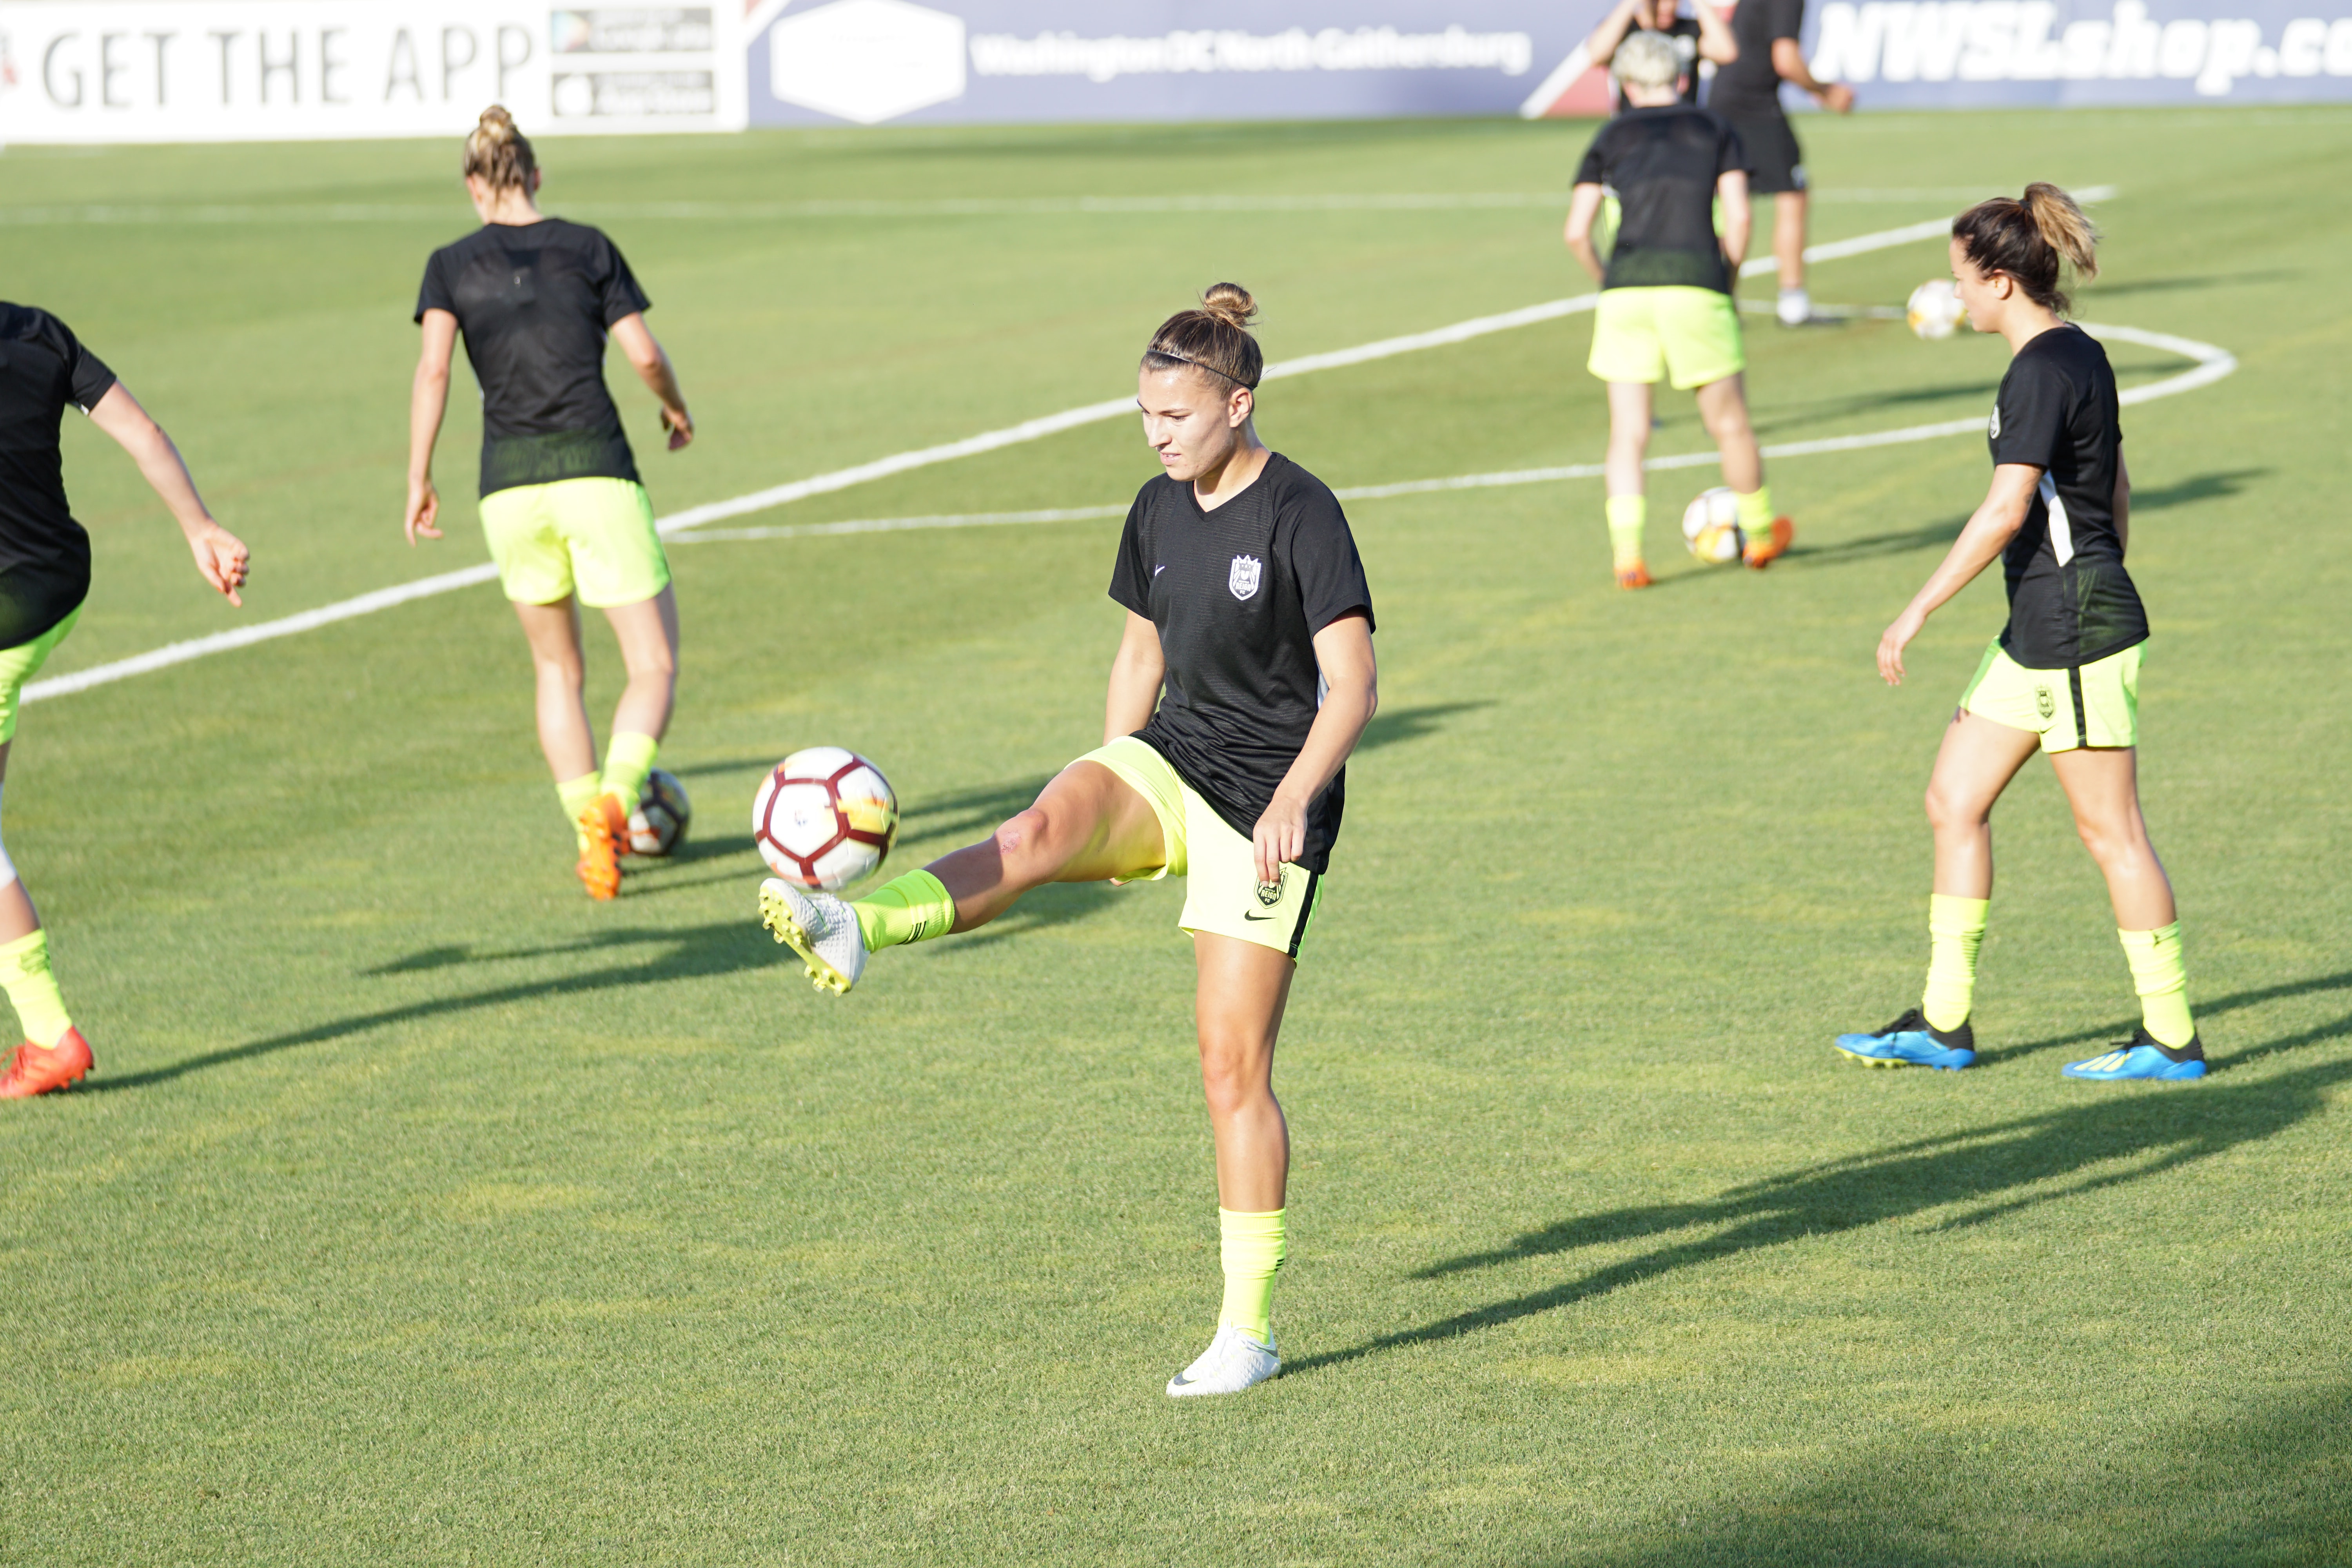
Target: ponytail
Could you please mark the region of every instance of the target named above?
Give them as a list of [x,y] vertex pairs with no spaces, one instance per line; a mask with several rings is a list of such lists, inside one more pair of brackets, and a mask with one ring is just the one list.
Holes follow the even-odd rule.
[[2072,302],[2060,285],[2062,267],[2070,265],[2081,279],[2096,277],[2096,232],[2075,201],[2063,189],[2040,181],[2027,186],[2021,200],[1997,196],[1970,208],[1955,220],[1950,232],[1972,265],[1983,275],[2008,275],[2032,300],[2058,314],[2066,314]]
[[494,104],[481,112],[477,126],[466,138],[463,174],[467,177],[480,176],[494,191],[516,187],[529,193],[530,179],[536,168],[531,142],[520,132],[509,111],[502,105]]
[[1208,372],[1228,383],[1255,390],[1263,374],[1262,350],[1248,328],[1258,310],[1249,291],[1236,284],[1221,281],[1204,292],[1200,308],[1179,311],[1160,325],[1144,353],[1143,368],[1156,374],[1188,365]]

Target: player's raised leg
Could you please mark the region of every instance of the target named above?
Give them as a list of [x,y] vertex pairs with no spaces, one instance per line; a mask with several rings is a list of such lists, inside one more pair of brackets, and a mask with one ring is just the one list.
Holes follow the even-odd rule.
[[[50,966],[47,932],[4,845],[0,847],[0,982],[19,1021],[23,1040],[0,1075],[0,1098],[23,1098],[61,1089],[83,1078],[95,1064],[89,1046],[73,1024]],[[16,702],[24,677],[22,649],[8,649],[0,658],[0,680],[5,680],[5,706],[0,712],[0,780],[4,780],[12,744]],[[43,639],[42,656],[62,637]]]
[[1993,874],[1990,814],[2004,789],[2039,746],[2039,736],[1961,710],[1945,732],[1927,794],[1926,808],[1935,844],[1935,868],[1929,911],[1930,959],[1921,1003],[1879,1030],[1839,1036],[1835,1048],[1854,1058],[1880,1067],[1921,1066],[1948,1069],[1965,1068],[1975,1061],[1971,1013],[1977,961],[1986,926]]

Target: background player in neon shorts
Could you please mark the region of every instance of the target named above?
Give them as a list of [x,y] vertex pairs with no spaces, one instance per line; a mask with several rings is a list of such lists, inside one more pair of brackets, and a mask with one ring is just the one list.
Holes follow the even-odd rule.
[[[618,249],[597,229],[540,215],[533,201],[541,179],[532,149],[503,107],[492,106],[466,140],[466,187],[485,226],[430,258],[415,310],[423,340],[412,401],[410,468],[405,524],[409,540],[441,537],[430,463],[446,405],[454,341],[461,330],[484,403],[479,510],[491,552],[530,647],[536,672],[538,731],[564,814],[574,825],[583,887],[599,900],[617,895],[625,832],[672,713],[678,636],[676,599],[650,506],[602,371],[608,334],[658,399],[673,452],[690,443],[695,430],[667,355],[643,322],[649,303]],[[582,693],[584,675],[577,605],[603,609],[615,634],[627,673],[601,773]]]
[[1678,96],[1683,103],[1698,104],[1702,60],[1719,68],[1737,58],[1738,45],[1729,27],[1708,0],[1692,0],[1693,16],[1680,15],[1680,0],[1622,0],[1596,27],[1587,39],[1588,61],[1593,68],[1609,68],[1619,44],[1632,32],[1649,31],[1665,37],[1675,48],[1684,74]]
[[1279,1372],[1270,1315],[1274,1277],[1286,1253],[1286,1124],[1271,1086],[1273,1054],[1302,942],[1317,908],[1344,803],[1344,764],[1377,705],[1371,599],[1346,517],[1327,486],[1259,441],[1252,422],[1263,357],[1246,326],[1255,310],[1245,289],[1222,283],[1156,331],[1138,373],[1145,432],[1164,467],[1134,500],[1116,558],[1110,592],[1127,617],[1109,679],[1103,746],[1070,765],[991,837],[898,878],[854,906],[772,879],[761,889],[762,918],[803,960],[820,988],[846,991],[882,948],[982,927],[1043,883],[1187,878],[1180,926],[1193,935],[1200,1061],[1215,1143],[1224,1291],[1219,1328],[1208,1350],[1167,1385],[1171,1396],[1236,1393]]
[[[1761,569],[1788,549],[1794,529],[1788,519],[1775,517],[1744,398],[1744,344],[1731,292],[1749,222],[1744,157],[1738,136],[1711,112],[1677,102],[1680,65],[1671,42],[1654,32],[1637,32],[1618,46],[1612,67],[1630,107],[1596,133],[1577,175],[1564,235],[1570,248],[1601,284],[1588,369],[1606,384],[1612,426],[1605,472],[1606,512],[1617,581],[1625,589],[1650,585],[1642,543],[1646,517],[1643,463],[1651,428],[1653,385],[1665,378],[1678,390],[1696,389],[1700,414],[1721,453],[1725,480],[1736,495],[1748,566]],[[1622,207],[1615,243],[1605,268],[1592,244],[1593,222],[1611,191]],[[1717,235],[1714,209],[1719,198],[1724,227]]]
[[1990,490],[1941,564],[1883,637],[1876,658],[1884,679],[1900,684],[1903,652],[1931,614],[2000,556],[2011,601],[2008,623],[1985,655],[1945,733],[1926,797],[1936,846],[1929,971],[1921,1005],[1874,1034],[1840,1036],[1836,1047],[1870,1063],[1962,1068],[1973,1063],[1972,991],[1992,884],[1990,810],[2036,747],[2049,754],[2083,838],[2105,877],[2144,1013],[2141,1027],[2105,1054],[2064,1067],[2067,1076],[2099,1079],[2202,1078],[2207,1068],[2189,1009],[2173,891],[2147,834],[2136,790],[2137,683],[2148,623],[2126,566],[2129,496],[2114,374],[2098,341],[2063,321],[2061,262],[2095,276],[2095,234],[2074,202],[2053,184],[2032,184],[2021,200],[1996,198],[1964,212],[1952,226],[1951,269],[1972,327],[2004,337],[2012,353],[1988,429],[1994,475]]
[[[77,623],[91,578],[89,535],[70,515],[62,479],[60,424],[64,407],[74,405],[129,453],[183,529],[199,572],[213,587],[239,607],[249,564],[247,548],[212,519],[173,444],[109,368],[59,320],[38,309],[0,302],[0,781],[13,748],[23,688]],[[47,932],[5,848],[0,847],[0,978],[26,1037],[0,1075],[0,1098],[23,1098],[63,1088],[87,1074],[95,1064],[88,1042],[71,1021],[50,966]]]
[[1849,86],[1819,82],[1811,74],[1800,47],[1805,0],[1739,0],[1730,24],[1738,52],[1735,60],[1718,68],[1706,94],[1706,105],[1738,131],[1751,163],[1750,193],[1773,196],[1772,248],[1779,276],[1778,319],[1785,325],[1801,325],[1813,318],[1804,282],[1803,258],[1807,229],[1810,184],[1801,148],[1780,100],[1780,83],[1788,80],[1832,112],[1850,113],[1855,99]]

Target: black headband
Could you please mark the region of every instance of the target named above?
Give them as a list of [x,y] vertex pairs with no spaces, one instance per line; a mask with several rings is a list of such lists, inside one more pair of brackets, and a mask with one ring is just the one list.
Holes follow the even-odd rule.
[[1147,350],[1148,354],[1168,359],[1207,371],[1246,389],[1255,391],[1256,383],[1244,381],[1210,364],[1168,349],[1153,346]]

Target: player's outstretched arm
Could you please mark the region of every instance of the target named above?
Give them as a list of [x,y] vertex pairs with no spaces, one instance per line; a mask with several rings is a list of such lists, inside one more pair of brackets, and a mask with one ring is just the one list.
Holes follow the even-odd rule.
[[1129,610],[1121,643],[1111,669],[1106,702],[1105,745],[1143,729],[1154,714],[1165,679],[1165,658],[1156,628],[1150,619]]
[[412,547],[420,537],[434,539],[443,537],[436,525],[439,500],[430,475],[434,450],[446,409],[453,353],[459,322],[452,311],[430,308],[423,313],[420,357],[412,389],[411,439],[404,530]]
[[662,404],[661,419],[669,432],[668,449],[676,452],[694,439],[695,430],[672,366],[664,350],[645,324],[641,314],[634,313],[612,324],[611,336],[620,346],[637,374]]
[[1605,268],[1591,241],[1591,231],[1603,198],[1603,188],[1598,184],[1579,184],[1572,188],[1571,202],[1563,234],[1565,243],[1586,270],[1598,281],[1605,279]]
[[2043,470],[2033,465],[1998,464],[1989,492],[1929,580],[1883,636],[1876,654],[1880,674],[1890,685],[1900,685],[1904,675],[1901,655],[1906,646],[1916,637],[1930,614],[1956,595],[2001,553],[2024,523]]
[[1706,0],[1693,0],[1693,9],[1700,32],[1697,48],[1700,58],[1720,66],[1733,63],[1738,57],[1738,46],[1729,26],[1717,8]]
[[1626,35],[1636,26],[1642,11],[1652,0],[1621,0],[1618,4],[1601,21],[1589,37],[1586,43],[1590,66],[1605,68]]
[[200,574],[235,605],[243,605],[239,591],[247,578],[249,553],[245,544],[219,525],[208,511],[175,445],[119,380],[89,411],[90,420],[131,454],[147,481],[180,523]]
[[1772,44],[1772,60],[1776,73],[1782,79],[1800,88],[1823,108],[1841,114],[1850,112],[1854,106],[1854,95],[1851,88],[1843,83],[1823,83],[1813,77],[1795,38],[1779,38]]
[[1306,742],[1253,830],[1257,876],[1263,884],[1280,881],[1282,863],[1296,859],[1304,850],[1307,809],[1344,765],[1377,709],[1377,674],[1369,618],[1360,610],[1342,616],[1316,634],[1312,642],[1327,689]]

